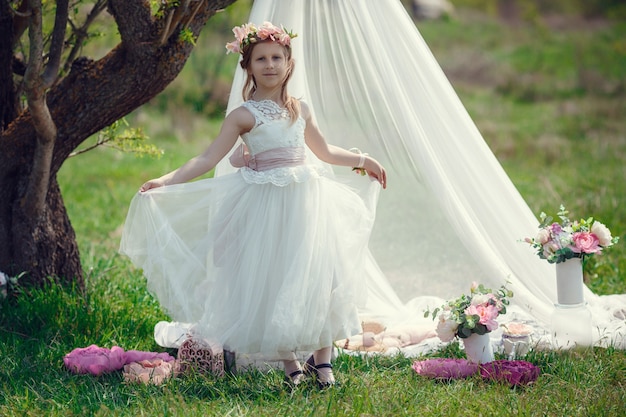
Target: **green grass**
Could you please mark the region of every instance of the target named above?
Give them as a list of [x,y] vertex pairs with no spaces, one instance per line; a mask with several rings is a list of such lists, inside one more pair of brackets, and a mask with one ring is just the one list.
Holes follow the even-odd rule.
[[[119,345],[125,349],[160,350],[152,336],[154,322],[167,318],[147,292],[144,279],[116,252],[129,201],[143,181],[168,171],[202,150],[217,133],[219,122],[196,117],[193,110],[160,114],[158,101],[136,112],[129,119],[142,127],[166,153],[161,159],[140,159],[108,149],[99,149],[67,161],[59,176],[70,217],[78,237],[86,278],[86,292],[51,285],[18,293],[0,302],[0,416],[188,416],[192,415],[317,416],[516,415],[527,416],[622,416],[626,402],[626,352],[612,348],[562,352],[531,351],[525,358],[541,367],[541,376],[532,386],[513,388],[474,377],[464,381],[440,382],[419,378],[410,368],[413,359],[401,357],[365,358],[342,355],[334,362],[341,387],[321,393],[309,385],[292,392],[283,385],[281,372],[239,374],[220,379],[198,375],[173,380],[160,387],[125,384],[119,372],[98,377],[71,375],[63,366],[62,357],[76,347]],[[508,28],[476,15],[460,15],[456,20],[420,23],[420,28],[491,148],[534,211],[554,211],[564,202],[574,217],[592,214],[622,237],[622,242],[586,266],[586,279],[593,290],[601,294],[626,293],[626,219],[624,185],[626,177],[626,93],[623,87],[626,62],[622,46],[589,56],[592,45],[610,45],[626,38],[623,24],[565,33],[529,26]],[[456,358],[463,354],[454,343],[435,355]],[[179,88],[193,85],[193,71],[180,80]],[[575,50],[584,51],[580,59],[570,58]]]
[[[93,343],[103,346],[121,345],[128,349],[157,349],[151,337],[153,323],[162,318],[157,305],[147,296],[138,275],[128,275],[121,266],[98,278],[92,277],[87,297],[83,300],[76,290],[60,288],[53,283],[40,290],[32,290],[29,297],[22,295],[2,306],[3,327],[1,336],[3,365],[0,369],[0,415],[13,416],[160,415],[180,416],[199,415],[252,415],[256,416],[327,415],[351,416],[356,415],[394,416],[437,415],[620,415],[626,396],[626,352],[599,348],[583,352],[530,352],[526,358],[539,366],[543,374],[533,386],[515,388],[483,381],[477,376],[464,381],[438,382],[420,378],[411,370],[412,359],[403,357],[358,357],[342,355],[334,362],[341,387],[322,393],[309,384],[293,392],[285,386],[280,372],[261,373],[255,372],[220,378],[199,375],[176,379],[161,387],[125,384],[119,372],[97,377],[72,375],[63,368],[62,357],[74,347]],[[462,356],[457,345],[453,344],[438,355],[449,357]]]
[[[97,377],[72,375],[63,368],[61,357],[74,347],[95,343],[101,346],[121,345],[128,349],[157,349],[150,336],[154,321],[162,318],[157,305],[148,298],[138,276],[129,276],[120,268],[98,279],[91,279],[87,297],[84,301],[75,290],[62,289],[52,284],[43,289],[31,291],[30,297],[19,296],[9,305],[3,305],[3,327],[1,336],[3,365],[0,369],[0,415],[64,416],[109,415],[167,415],[174,416],[207,415],[302,416],[337,415],[341,416],[364,415],[380,416],[449,415],[620,415],[626,396],[626,352],[612,349],[595,349],[584,352],[531,352],[525,358],[540,366],[542,374],[535,384],[527,387],[511,388],[501,384],[484,382],[477,376],[464,381],[438,382],[420,378],[411,370],[412,359],[403,357],[358,357],[342,355],[334,362],[341,387],[322,393],[309,384],[293,392],[285,386],[280,372],[261,373],[253,372],[220,378],[199,375],[175,379],[160,387],[125,384],[119,372]],[[457,345],[453,344],[438,354],[449,357],[461,356]]]

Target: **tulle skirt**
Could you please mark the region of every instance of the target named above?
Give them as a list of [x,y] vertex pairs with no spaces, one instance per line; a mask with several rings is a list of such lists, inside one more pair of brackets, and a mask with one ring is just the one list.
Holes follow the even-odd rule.
[[253,183],[245,178],[245,170],[215,178],[160,188],[136,195],[132,200],[125,225],[120,248],[145,275],[149,288],[173,320],[194,323],[194,332],[223,344],[225,348],[240,353],[258,353],[279,359],[285,352],[312,350],[332,345],[333,341],[359,333],[361,329],[358,308],[366,303],[367,290],[363,280],[365,259],[369,257],[368,241],[373,224],[380,185],[366,178],[359,179],[360,189],[354,188],[305,166],[306,173],[285,184]]

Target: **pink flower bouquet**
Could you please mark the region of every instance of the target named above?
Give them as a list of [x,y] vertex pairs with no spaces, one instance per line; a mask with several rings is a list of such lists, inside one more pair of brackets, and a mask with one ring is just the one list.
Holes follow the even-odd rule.
[[619,237],[612,237],[609,229],[603,224],[591,218],[572,221],[567,217],[569,213],[562,204],[557,214],[561,222],[553,222],[553,218],[548,216],[543,211],[540,215],[541,224],[539,226],[539,231],[533,239],[528,237],[524,240],[537,250],[537,254],[541,259],[545,259],[550,263],[559,263],[575,257],[584,258],[598,253],[618,242]]
[[452,341],[456,337],[467,338],[474,333],[482,335],[497,329],[498,325],[496,320],[499,315],[506,313],[506,307],[509,303],[508,299],[514,294],[503,285],[499,290],[494,291],[474,282],[471,287],[469,295],[465,294],[456,299],[449,301],[441,307],[435,309],[432,313],[427,310],[424,316],[432,315],[432,319],[439,318],[436,331],[439,338],[444,342]]

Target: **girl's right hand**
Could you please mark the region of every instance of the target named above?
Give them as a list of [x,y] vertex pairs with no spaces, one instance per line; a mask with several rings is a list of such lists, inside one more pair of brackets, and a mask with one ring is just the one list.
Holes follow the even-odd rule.
[[161,187],[165,185],[164,181],[163,181],[159,179],[153,179],[146,182],[141,186],[139,191],[142,192],[148,191],[148,190]]

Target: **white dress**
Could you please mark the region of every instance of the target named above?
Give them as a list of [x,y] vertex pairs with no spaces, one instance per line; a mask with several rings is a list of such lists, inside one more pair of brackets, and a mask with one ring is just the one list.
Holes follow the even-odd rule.
[[195,324],[195,332],[223,344],[225,348],[238,353],[256,353],[275,358],[284,357],[284,352],[315,350],[361,331],[358,306],[364,304],[368,293],[362,280],[364,259],[369,257],[368,241],[373,224],[380,185],[366,177],[362,177],[363,189],[357,190],[335,179],[329,169],[306,160],[304,134],[305,122],[301,117],[292,123],[287,111],[269,99],[260,102],[248,101],[243,104],[257,119],[254,128],[242,137],[252,156],[251,162],[234,173],[210,179],[163,187],[137,194],[132,201],[124,228],[120,249],[146,276],[149,288],[173,320]]

